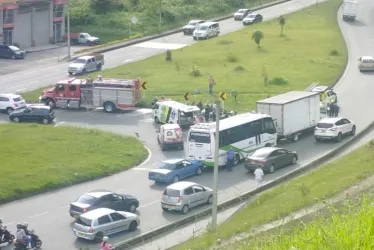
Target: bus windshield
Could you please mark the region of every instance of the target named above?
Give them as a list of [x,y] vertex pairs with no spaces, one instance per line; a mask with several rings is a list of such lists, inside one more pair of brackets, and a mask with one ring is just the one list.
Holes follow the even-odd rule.
[[209,133],[201,132],[190,132],[189,139],[190,142],[201,143],[210,143],[211,141],[210,135]]

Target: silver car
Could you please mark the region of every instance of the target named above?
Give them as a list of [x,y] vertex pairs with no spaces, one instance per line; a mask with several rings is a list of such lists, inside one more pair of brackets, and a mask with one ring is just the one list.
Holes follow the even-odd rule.
[[137,215],[132,213],[112,210],[107,208],[99,208],[80,215],[74,225],[73,229],[77,237],[95,241],[100,242],[104,236],[114,234],[126,230],[135,231],[140,224],[140,222]]
[[161,206],[164,211],[179,211],[185,214],[192,208],[204,204],[212,204],[213,200],[213,190],[207,187],[202,186],[196,183],[181,181],[183,182],[178,182],[168,186],[165,190],[162,196]]

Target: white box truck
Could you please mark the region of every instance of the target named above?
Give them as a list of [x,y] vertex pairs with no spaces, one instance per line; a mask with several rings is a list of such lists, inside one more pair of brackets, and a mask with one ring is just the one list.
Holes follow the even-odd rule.
[[343,4],[343,20],[346,21],[353,21],[356,19],[357,5],[358,2],[354,0],[345,0]]
[[273,119],[278,132],[278,139],[282,139],[285,138],[293,141],[297,141],[302,133],[314,128],[321,118],[320,109],[320,97],[318,92],[298,91],[293,91],[282,94],[262,100],[257,101],[257,112],[270,115]]

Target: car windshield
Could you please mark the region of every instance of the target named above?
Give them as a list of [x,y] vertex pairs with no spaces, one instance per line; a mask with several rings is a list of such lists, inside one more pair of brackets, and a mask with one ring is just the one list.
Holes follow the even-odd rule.
[[211,141],[210,134],[208,133],[192,132],[189,135],[189,140],[190,142],[201,143],[210,143]]
[[265,158],[273,152],[269,150],[258,150],[254,152],[251,156],[252,157],[261,158]]
[[370,59],[363,59],[363,63],[373,63],[374,61],[374,60]]
[[94,197],[89,195],[82,195],[76,202],[84,204],[92,205],[96,202],[97,198]]
[[89,226],[90,228],[92,221],[90,220],[85,218],[79,217],[76,222],[77,224],[85,226]]
[[188,25],[192,25],[193,26],[197,24],[199,22],[195,21],[191,21],[188,23]]
[[10,49],[14,51],[19,51],[21,50],[17,47],[13,46],[9,46]]
[[246,9],[241,9],[237,12],[240,13],[245,13],[246,11]]
[[255,18],[256,16],[256,14],[251,14],[246,17],[248,18]]
[[317,126],[319,128],[332,128],[333,126],[333,124],[329,123],[318,123]]
[[73,62],[75,63],[84,64],[86,63],[86,60],[84,59],[77,59]]
[[173,170],[175,168],[175,164],[165,163],[167,162],[162,162],[159,168],[162,169]]
[[166,190],[165,188],[164,195],[166,195],[170,197],[179,197],[180,195],[180,191],[178,190],[167,188]]
[[201,26],[197,29],[200,30],[207,30],[208,28],[208,26]]
[[13,98],[14,103],[15,102],[19,102],[23,100],[23,98],[21,97],[16,97],[18,98]]

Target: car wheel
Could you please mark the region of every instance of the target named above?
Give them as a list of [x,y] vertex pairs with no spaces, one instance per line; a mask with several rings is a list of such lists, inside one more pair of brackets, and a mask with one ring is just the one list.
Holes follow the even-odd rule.
[[240,161],[240,156],[239,155],[235,155],[234,161],[233,164],[235,167]]
[[43,124],[49,124],[49,119],[47,118],[43,118],[42,121]]
[[322,140],[319,138],[315,138],[316,142],[320,142]]
[[200,166],[196,171],[196,175],[198,176],[202,174],[202,169]]
[[68,73],[71,77],[73,74],[72,72],[68,72]]
[[155,123],[158,124],[161,122],[159,120],[158,117],[155,117],[154,120]]
[[299,134],[297,133],[292,136],[292,140],[295,142],[299,140]]
[[182,211],[180,211],[184,214],[187,214],[189,212],[189,208],[188,205],[184,205],[182,208]]
[[179,181],[179,177],[177,175],[173,177],[172,182],[175,183]]
[[272,144],[269,143],[265,144],[265,147],[271,147],[271,145]]
[[17,117],[13,117],[12,120],[13,122],[18,123],[20,122],[20,119]]
[[83,69],[82,72],[82,74],[86,75],[87,73],[86,69]]
[[136,221],[132,221],[130,224],[129,229],[129,231],[133,232],[134,230],[135,232],[138,226],[138,223]]
[[270,167],[269,166],[269,171],[270,173],[274,173],[275,169],[274,163],[273,165],[272,163]]
[[342,140],[342,134],[340,131],[337,137],[336,136],[336,141],[339,142]]
[[211,195],[208,197],[207,204],[209,204],[209,205],[213,203],[213,196]]
[[353,126],[351,131],[350,134],[350,135],[354,136],[352,135],[355,135],[356,131],[356,126]]
[[137,209],[136,204],[131,204],[129,208],[129,212],[134,213],[136,212],[136,207]]
[[184,150],[184,145],[182,143],[180,146],[181,151],[182,150]]
[[11,115],[10,114],[14,111],[14,109],[9,107],[9,108],[6,109],[7,114]]
[[168,209],[163,207],[162,208],[163,211],[168,211]]
[[104,236],[105,235],[101,232],[100,232],[96,233],[96,234],[94,238],[94,241],[97,242],[101,242]]
[[294,156],[293,155],[292,162],[291,161],[292,165],[295,165],[297,162],[297,158],[298,157]]

